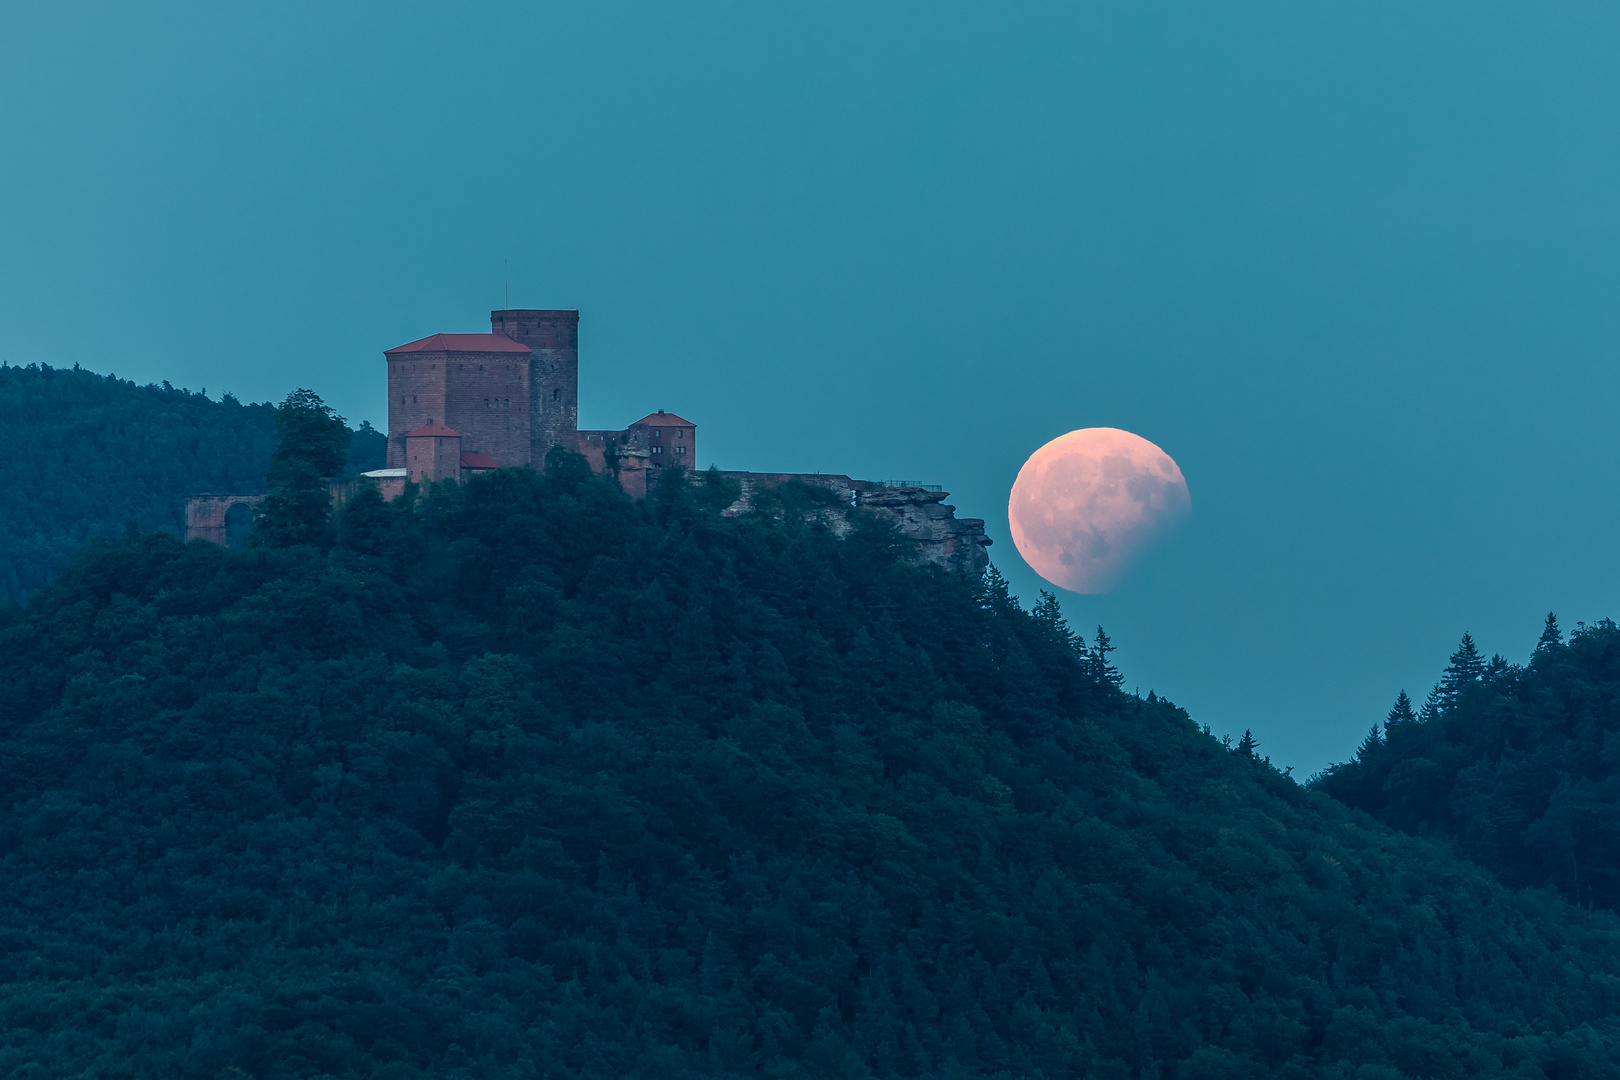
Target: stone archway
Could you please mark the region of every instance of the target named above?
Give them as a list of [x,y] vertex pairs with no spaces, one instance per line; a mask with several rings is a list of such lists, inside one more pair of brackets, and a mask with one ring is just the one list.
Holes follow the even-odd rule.
[[224,540],[226,547],[237,548],[245,546],[254,523],[254,508],[247,503],[242,501],[235,501],[226,509],[224,517]]
[[200,539],[232,547],[244,545],[251,530],[255,508],[264,499],[264,495],[197,495],[188,498],[186,504],[186,540]]

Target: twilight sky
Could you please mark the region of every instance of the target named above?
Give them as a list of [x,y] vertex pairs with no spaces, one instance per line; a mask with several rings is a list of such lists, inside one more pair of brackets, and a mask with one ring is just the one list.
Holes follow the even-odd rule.
[[914,478],[946,485],[963,515],[988,518],[996,562],[1028,600],[1040,584],[1007,539],[1007,493],[1028,453],[1071,428],[1123,427],[1165,448],[1191,486],[1192,518],[1113,595],[1062,597],[1074,624],[1106,624],[1130,686],[1165,693],[1220,732],[1253,728],[1266,754],[1304,774],[1347,755],[1403,686],[1420,700],[1463,631],[1517,661],[1525,658],[1550,607],[1569,625],[1620,613],[1616,339],[1620,328],[1620,10],[1611,5],[1444,4],[750,4],[42,3],[0,6],[0,361],[84,366],[262,401],[309,385],[354,420],[384,421],[382,349],[434,332],[485,330],[509,259],[512,304],[581,309],[581,425],[605,428],[666,407],[702,425],[702,465]]

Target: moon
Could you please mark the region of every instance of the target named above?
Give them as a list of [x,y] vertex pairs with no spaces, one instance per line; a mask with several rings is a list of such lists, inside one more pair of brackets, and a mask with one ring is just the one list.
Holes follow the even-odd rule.
[[1140,553],[1190,511],[1190,491],[1178,466],[1159,446],[1135,434],[1115,428],[1085,428],[1070,432],[1040,447],[1021,468],[1010,494],[1008,512],[1012,539],[1021,556],[1044,579],[1066,590],[1088,594],[1107,593],[1121,581]]

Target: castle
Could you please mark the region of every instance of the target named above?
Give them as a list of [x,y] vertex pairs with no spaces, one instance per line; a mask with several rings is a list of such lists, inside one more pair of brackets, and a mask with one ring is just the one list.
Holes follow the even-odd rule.
[[[579,451],[597,473],[613,475],[629,496],[644,498],[663,467],[682,467],[699,483],[696,424],[660,409],[618,430],[581,430],[578,426],[578,312],[573,310],[509,309],[492,311],[489,333],[438,333],[387,350],[388,437],[385,468],[363,474],[392,500],[408,485],[454,481],[499,468],[540,467],[554,446]],[[918,559],[981,572],[988,563],[988,539],[981,519],[957,519],[942,490],[913,482],[861,481],[843,475],[722,473],[740,484],[741,497],[722,513],[731,517],[751,510],[762,491],[794,483],[834,493],[811,512],[840,535],[851,529],[850,510],[863,507],[892,515],[902,533],[916,543]],[[252,509],[262,497],[200,495],[187,500],[187,537],[235,545],[251,530]],[[334,499],[344,500],[349,485],[334,484]]]

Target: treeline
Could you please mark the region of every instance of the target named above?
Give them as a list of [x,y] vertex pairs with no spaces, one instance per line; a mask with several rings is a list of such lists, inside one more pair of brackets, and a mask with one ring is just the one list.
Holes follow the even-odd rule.
[[153,533],[93,543],[0,632],[0,1074],[141,1077],[1161,1077],[1600,1077],[1620,1069],[1620,923],[1541,893],[1512,893],[1434,845],[1388,829],[1214,739],[1168,701],[1122,694],[1105,643],[1070,632],[1050,597],[1024,611],[994,573],[982,582],[906,563],[895,535],[871,519],[844,540],[772,512],[722,519],[717,495],[669,471],[652,498],[634,503],[574,455],[554,453],[543,471],[507,470],[385,502],[366,492],[311,542],[230,550]]
[[[145,386],[80,368],[0,366],[0,409],[8,439],[7,467],[0,474],[0,601],[20,601],[90,537],[121,534],[130,527],[184,535],[184,497],[202,492],[245,493],[262,492],[275,440],[272,405],[242,403],[227,393],[221,401],[167,384]],[[384,436],[363,423],[352,444],[354,471],[382,467]]]
[[1441,679],[1416,713],[1403,690],[1381,728],[1375,725],[1354,759],[1315,778],[1314,786],[1403,830],[1442,839],[1510,885],[1555,889],[1579,905],[1620,908],[1620,628],[1609,620],[1579,627],[1566,642],[1554,615],[1548,616],[1538,645],[1525,665],[1510,664],[1499,655],[1486,660],[1466,634]]

